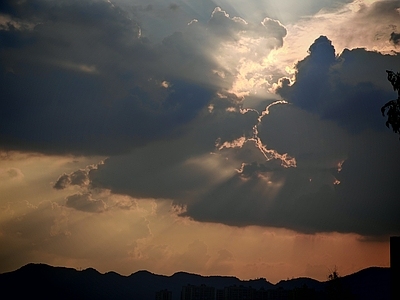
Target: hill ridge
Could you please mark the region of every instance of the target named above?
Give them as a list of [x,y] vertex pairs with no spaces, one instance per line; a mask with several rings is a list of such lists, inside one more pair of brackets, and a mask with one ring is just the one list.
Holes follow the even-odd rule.
[[[14,271],[0,274],[0,288],[3,292],[23,297],[28,290],[30,297],[36,296],[46,299],[54,298],[61,299],[86,299],[90,298],[103,299],[154,299],[157,291],[167,289],[173,292],[173,300],[179,300],[182,287],[189,284],[199,286],[203,284],[219,289],[231,286],[238,286],[251,287],[257,290],[262,289],[266,290],[279,289],[291,290],[305,287],[321,293],[327,288],[328,282],[305,277],[300,277],[287,280],[282,280],[275,284],[270,283],[264,278],[245,280],[232,276],[220,276],[216,275],[206,276],[180,271],[168,276],[156,274],[146,270],[140,270],[128,276],[122,275],[113,271],[102,273],[93,268],[79,270],[68,267],[52,266],[42,263],[30,263]],[[342,277],[340,279],[344,287],[348,288],[358,299],[390,299],[390,269],[386,267],[378,267],[372,266]]]

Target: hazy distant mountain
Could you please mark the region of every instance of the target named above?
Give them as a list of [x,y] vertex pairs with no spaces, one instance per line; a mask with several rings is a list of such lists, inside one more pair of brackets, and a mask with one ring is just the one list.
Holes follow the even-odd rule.
[[[157,291],[165,289],[172,291],[173,299],[179,300],[182,287],[187,284],[212,286],[218,289],[235,285],[250,286],[256,289],[274,289],[281,288],[289,290],[306,286],[317,291],[324,291],[327,283],[308,278],[300,278],[282,281],[275,285],[270,283],[264,279],[242,281],[235,277],[213,276],[203,276],[181,272],[168,276],[153,274],[147,271],[139,271],[128,276],[122,276],[114,272],[102,274],[91,268],[80,271],[74,269],[61,267],[54,267],[43,264],[29,264],[17,270],[0,275],[0,288],[3,295],[10,295],[10,299],[23,299],[22,297],[49,299],[128,299],[153,300]],[[372,267],[341,278],[343,286],[350,289],[357,299],[389,299],[389,284],[390,268],[385,268]]]

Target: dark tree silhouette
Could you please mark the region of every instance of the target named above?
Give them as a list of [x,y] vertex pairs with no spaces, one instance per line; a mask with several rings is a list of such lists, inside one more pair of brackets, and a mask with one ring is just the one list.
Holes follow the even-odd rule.
[[345,286],[343,282],[342,278],[339,274],[336,267],[335,268],[328,276],[328,280],[326,283],[326,299],[331,300],[351,300],[355,299],[355,297],[352,293],[349,287]]
[[391,127],[394,132],[400,134],[400,72],[395,73],[392,71],[386,70],[388,75],[388,79],[392,85],[394,90],[398,92],[398,97],[396,100],[392,100],[388,102],[383,106],[382,105],[381,111],[383,116],[387,115],[386,127],[390,128]]

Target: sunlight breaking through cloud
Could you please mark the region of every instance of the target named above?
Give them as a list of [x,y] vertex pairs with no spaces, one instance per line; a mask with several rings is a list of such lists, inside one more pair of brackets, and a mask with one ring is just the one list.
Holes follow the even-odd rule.
[[292,157],[286,153],[280,154],[275,150],[267,148],[263,143],[261,139],[258,135],[258,126],[261,122],[263,117],[270,113],[270,108],[275,105],[280,104],[287,104],[288,102],[284,100],[278,100],[280,101],[275,101],[269,104],[260,114],[257,110],[253,109],[245,109],[241,108],[240,111],[241,114],[245,114],[249,112],[255,112],[259,115],[257,121],[258,119],[258,124],[254,125],[252,131],[252,136],[248,137],[243,136],[237,139],[230,141],[226,141],[222,143],[219,138],[216,142],[216,147],[220,150],[232,148],[241,148],[247,143],[253,143],[256,148],[260,151],[267,161],[274,159],[277,159],[281,161],[281,165],[286,168],[292,167],[296,167],[296,159]]

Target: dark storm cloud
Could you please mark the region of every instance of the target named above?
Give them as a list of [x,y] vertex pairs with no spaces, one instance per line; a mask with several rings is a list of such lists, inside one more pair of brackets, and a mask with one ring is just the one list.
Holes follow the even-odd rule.
[[207,106],[219,88],[230,89],[238,71],[233,68],[226,70],[216,60],[213,53],[225,42],[232,46],[242,38],[250,39],[262,36],[265,54],[281,46],[287,30],[278,22],[267,18],[259,24],[248,23],[238,17],[230,17],[221,8],[216,8],[206,24],[192,23],[181,32],[175,32],[166,37],[158,44],[151,44],[149,40],[142,36],[142,30],[127,12],[106,1],[39,1],[11,2],[2,12],[8,21],[0,26],[0,39],[5,42],[0,46],[1,94],[0,126],[1,148],[6,149],[36,151],[47,153],[98,154],[105,155],[129,152],[133,148],[155,140],[177,136],[182,132],[183,126],[191,122],[202,109]]
[[[384,125],[379,107],[394,95],[390,84],[387,80],[385,70],[390,65],[396,65],[399,57],[386,55],[361,49],[346,50],[339,56],[335,55],[334,47],[326,37],[320,37],[310,48],[309,56],[297,64],[296,82],[292,85],[284,81],[278,91],[290,103],[272,106],[258,124],[260,114],[253,110],[240,111],[240,104],[231,94],[226,102],[214,98],[212,112],[200,114],[185,137],[148,146],[128,156],[112,157],[102,166],[90,173],[93,186],[109,188],[115,193],[128,194],[134,197],[169,198],[176,204],[185,207],[184,215],[199,221],[222,223],[237,226],[253,225],[279,227],[307,233],[328,232],[357,233],[366,236],[381,236],[400,233],[397,213],[400,208],[398,178],[400,145],[397,139]],[[282,154],[287,153],[296,158],[296,168],[285,168],[279,159],[266,159],[250,140],[239,147],[240,141],[252,136],[257,123],[257,135],[268,149],[273,149]],[[229,141],[229,147],[220,148],[225,141]]]
[[[5,96],[0,113],[0,135],[3,148],[41,151],[51,153],[115,154],[96,169],[87,169],[61,175],[53,187],[61,190],[72,185],[80,186],[84,192],[67,198],[67,206],[83,211],[100,212],[109,207],[102,189],[136,198],[170,199],[186,209],[183,214],[200,221],[217,222],[237,226],[256,225],[288,228],[302,232],[353,232],[369,236],[400,233],[397,217],[399,189],[395,179],[400,166],[398,140],[386,128],[379,107],[395,96],[384,72],[399,64],[398,55],[384,55],[362,49],[346,50],[338,56],[328,38],[320,37],[310,46],[309,55],[298,63],[295,84],[283,78],[276,92],[290,103],[272,106],[269,114],[243,109],[241,98],[221,91],[217,87],[231,88],[238,70],[226,70],[215,63],[214,49],[224,50],[224,42],[234,48],[237,41],[262,39],[264,54],[282,45],[286,30],[279,22],[268,18],[256,25],[239,18],[230,16],[220,8],[215,9],[206,26],[193,21],[186,31],[172,33],[155,46],[142,36],[139,26],[121,10],[106,2],[63,2],[51,5],[47,2],[36,2],[47,7],[39,13],[32,6],[19,12],[17,3],[9,14],[12,21],[1,28],[0,37],[6,41],[0,51],[2,76],[0,91]],[[287,154],[296,158],[296,168],[284,166],[280,158]],[[236,60],[241,56],[227,54],[227,59]]]
[[[168,38],[161,45],[150,45],[146,39],[140,38],[140,27],[117,7],[104,1],[41,1],[19,2],[15,1],[8,4],[2,12],[12,20],[0,28],[1,84],[0,136],[2,148],[52,153],[105,154],[125,152],[136,145],[142,145],[151,140],[173,135],[176,129],[190,121],[208,102],[214,91],[210,84],[217,82],[219,78],[211,78],[212,63],[197,49],[194,40],[183,34],[177,34]],[[200,79],[193,82],[194,74]]]
[[316,116],[292,105],[283,105],[270,108],[270,114],[264,117],[259,128],[259,136],[262,140],[267,141],[267,145],[281,153],[285,151],[296,158],[297,168],[283,168],[279,161],[273,159],[266,162],[251,162],[251,157],[240,169],[224,182],[212,188],[195,203],[187,205],[187,210],[184,215],[192,217],[198,221],[219,222],[236,226],[258,225],[262,226],[283,227],[302,232],[311,233],[325,231],[339,231],[350,232],[354,229],[350,221],[335,217],[330,214],[340,210],[335,192],[338,173],[338,165],[346,157],[349,141],[345,133],[340,127],[329,121],[322,121]]
[[369,128],[382,129],[382,119],[375,113],[384,104],[386,99],[390,99],[394,95],[390,90],[390,83],[383,86],[382,81],[386,80],[385,70],[390,69],[399,64],[399,57],[395,55],[383,55],[379,53],[367,51],[363,49],[345,50],[337,57],[333,45],[325,36],[321,36],[309,47],[309,55],[297,64],[296,82],[292,85],[286,80],[281,80],[281,87],[276,90],[283,98],[301,108],[314,113],[325,119],[332,120],[345,127],[352,132],[358,132]]
[[[284,149],[296,157],[298,168],[286,178],[286,182],[277,198],[282,205],[267,212],[275,212],[271,218],[264,218],[266,224],[276,226],[271,220],[276,216],[285,216],[282,226],[302,231],[327,231],[354,232],[365,235],[377,235],[392,234],[400,232],[396,214],[400,208],[397,198],[400,191],[397,183],[400,161],[397,154],[400,149],[400,145],[397,140],[385,127],[379,112],[380,106],[395,96],[384,72],[400,64],[399,55],[384,55],[362,49],[346,50],[337,56],[331,43],[326,37],[321,36],[310,47],[308,56],[297,64],[296,82],[291,85],[286,79],[277,91],[292,105],[275,108],[259,128],[259,136],[268,141],[268,145],[280,152]],[[314,184],[316,178],[323,179],[315,186],[315,192],[309,191],[300,196],[290,195],[290,185],[307,187],[306,177],[310,178],[310,183]],[[293,183],[302,178],[304,183],[298,185]],[[288,203],[288,199],[292,199],[294,207]],[[281,114],[284,109],[286,118]]]
[[[221,99],[213,98],[214,109],[211,113],[205,108],[190,127],[182,136],[167,141],[161,140],[140,148],[136,149],[127,155],[111,156],[104,164],[89,174],[93,186],[107,188],[116,193],[127,194],[133,197],[175,199],[179,203],[184,203],[193,199],[200,190],[218,182],[226,177],[226,172],[231,173],[236,172],[225,158],[220,159],[220,155],[209,153],[216,150],[216,139],[227,140],[232,140],[244,134],[250,135],[258,116],[254,114],[241,114],[237,112],[227,112],[226,108],[230,105],[237,105],[237,99],[233,94],[227,98]],[[210,176],[210,171],[216,173]],[[252,153],[246,153],[248,157]]]
[[257,225],[262,226],[282,227],[305,233],[328,232],[356,233],[367,236],[398,234],[400,230],[397,213],[400,208],[398,197],[400,191],[397,183],[400,161],[397,154],[400,149],[399,141],[391,132],[367,131],[361,134],[348,134],[343,127],[293,106],[276,106],[263,121],[259,135],[264,140],[268,141],[269,146],[280,151],[284,149],[296,158],[297,168],[283,168],[274,160],[264,163],[249,163],[242,166],[241,172],[235,173],[225,181],[215,186],[192,203],[186,206],[187,211],[183,215],[191,217],[198,221],[222,223],[237,226]]
[[[277,171],[268,173],[262,172],[257,173],[263,176],[254,176],[250,179],[243,180],[239,174],[213,189],[198,202],[188,206],[184,215],[192,217],[196,220],[210,222],[221,222],[229,225],[238,226],[256,225],[288,228],[301,232],[311,233],[325,231],[338,231],[339,222],[332,222],[332,218],[327,218],[327,215],[335,212],[335,200],[333,187],[327,183],[320,186],[309,181],[308,177],[303,174],[302,170],[295,169]],[[318,175],[330,176],[322,172]],[[274,185],[284,184],[282,188]]]

